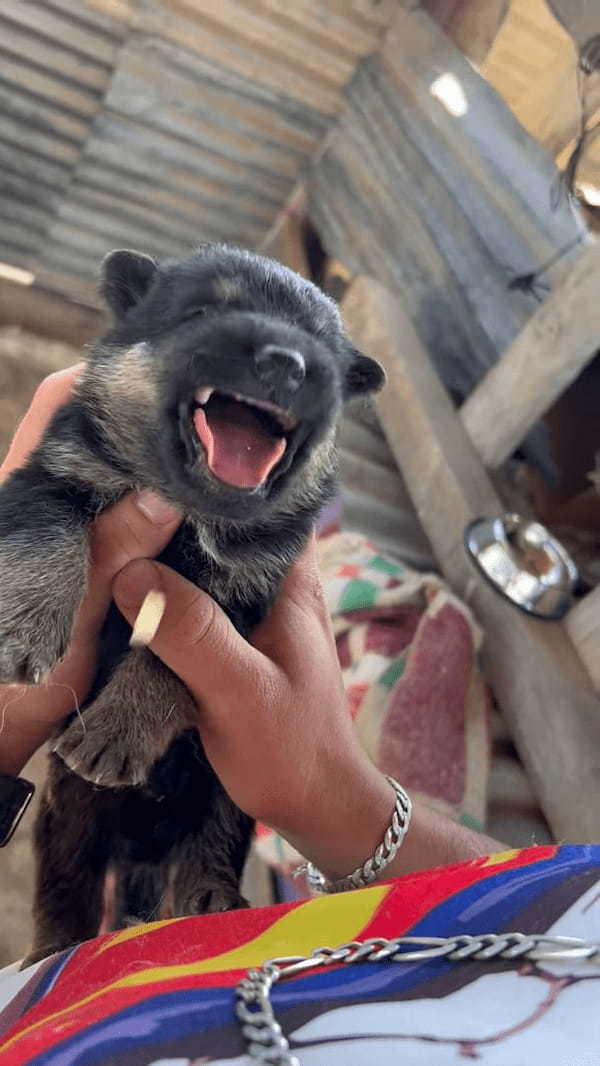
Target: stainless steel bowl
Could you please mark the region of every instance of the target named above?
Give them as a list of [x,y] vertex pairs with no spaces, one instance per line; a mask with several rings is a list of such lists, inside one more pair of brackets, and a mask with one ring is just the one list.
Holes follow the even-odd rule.
[[562,617],[570,607],[574,588],[578,575],[574,562],[559,541],[540,523],[526,519],[516,514],[507,514],[498,518],[474,520],[465,531],[465,545],[468,553],[483,574],[498,592],[515,605],[532,615],[546,619],[557,619]]

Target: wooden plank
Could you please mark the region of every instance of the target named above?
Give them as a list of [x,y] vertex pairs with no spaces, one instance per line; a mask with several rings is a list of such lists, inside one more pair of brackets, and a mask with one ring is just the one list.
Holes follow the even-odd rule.
[[295,188],[286,205],[276,218],[275,222],[260,244],[258,249],[261,254],[274,258],[306,278],[310,278],[310,271],[306,251],[303,222],[305,217],[305,190],[300,184]]
[[547,0],[549,8],[571,36],[579,47],[585,44],[600,32],[600,19],[597,6],[592,0],[555,0]]
[[503,23],[509,8],[509,0],[423,0],[422,6],[440,24],[451,39],[472,62],[479,64],[485,59]]
[[503,513],[500,502],[399,299],[372,280],[361,278],[354,282],[343,301],[344,318],[355,343],[382,362],[388,374],[388,385],[378,399],[378,411],[387,437],[403,475],[422,524],[449,584],[470,604],[485,633],[483,655],[486,672],[547,819],[557,839],[596,840],[600,835],[600,702],[562,624],[535,621],[506,602],[479,575],[468,561],[463,544],[463,531],[472,518]]
[[500,466],[523,440],[529,430],[578,375],[600,346],[600,244],[594,244],[584,251],[563,282],[529,321],[502,357],[465,401],[461,409],[461,421],[485,466],[492,468]]
[[[522,125],[557,158],[572,143],[579,132],[580,114],[576,46],[566,31],[553,17],[545,0],[512,0],[510,11],[492,50],[482,68],[486,77],[508,102]],[[587,101],[586,110],[593,112],[600,104],[600,76],[596,75],[586,79]],[[600,22],[592,5],[587,9],[596,21],[596,33],[600,28]]]
[[104,328],[105,318],[100,313],[45,291],[36,282],[31,286],[25,286],[0,279],[0,326],[17,326],[31,333],[81,347],[100,334]]
[[596,690],[600,695],[600,586],[597,586],[577,603],[568,613],[565,621],[566,627],[580,657],[586,666]]
[[72,271],[67,274],[45,266],[38,261],[35,266],[36,290],[39,283],[40,290],[70,301],[89,309],[94,309],[103,313],[104,309],[98,293],[98,267],[87,281],[84,275],[73,274],[73,264],[68,268]]

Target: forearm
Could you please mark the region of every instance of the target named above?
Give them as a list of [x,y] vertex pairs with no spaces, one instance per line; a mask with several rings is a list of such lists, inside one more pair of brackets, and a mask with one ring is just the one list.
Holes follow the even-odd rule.
[[[11,707],[8,700],[3,712],[4,718],[0,735],[0,773],[19,776],[27,762],[46,741],[49,734],[49,728],[47,723],[27,723],[26,727],[18,723],[18,703],[22,697],[17,688],[15,688],[14,702]],[[11,713],[14,707],[15,713]]]
[[[381,773],[371,766],[361,768],[360,774],[346,774],[337,788],[327,790],[328,796],[315,796],[299,826],[279,830],[293,845],[328,877],[334,880],[347,875],[363,864],[374,852],[381,842],[390,823],[394,802],[393,790]],[[415,871],[467,860],[501,851],[506,845],[461,826],[415,799],[409,829],[396,856],[386,868],[383,876],[387,879]],[[346,786],[353,778],[355,783],[349,790]]]

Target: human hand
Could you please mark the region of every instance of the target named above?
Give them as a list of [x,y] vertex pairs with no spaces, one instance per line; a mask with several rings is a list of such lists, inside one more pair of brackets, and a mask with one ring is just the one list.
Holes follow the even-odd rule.
[[198,705],[198,727],[207,756],[229,795],[244,812],[278,829],[299,850],[332,876],[346,875],[374,851],[389,824],[395,796],[384,776],[372,765],[358,743],[349,714],[329,618],[318,575],[316,549],[313,539],[292,569],[269,616],[247,643],[209,596],[162,564],[139,561],[128,565],[117,578],[112,589],[118,607],[132,625],[149,589],[159,589],[166,597],[166,610],[150,647],[185,683]]
[[[128,496],[100,516],[91,530],[89,588],[76,618],[68,653],[43,685],[36,687],[17,685],[0,685],[0,772],[18,773],[31,755],[50,735],[55,725],[84,700],[91,685],[96,668],[98,635],[112,598],[112,582],[119,570],[134,558],[157,555],[171,539],[180,521],[179,513],[164,501],[146,492]],[[25,463],[29,455],[38,445],[50,420],[58,409],[69,401],[84,365],[80,364],[45,378],[35,393],[32,403],[16,433],[8,453],[0,469],[0,482]]]

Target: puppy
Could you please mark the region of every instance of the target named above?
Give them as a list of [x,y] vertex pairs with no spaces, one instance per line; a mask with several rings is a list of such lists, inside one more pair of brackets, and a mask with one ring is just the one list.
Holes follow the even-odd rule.
[[[75,397],[56,416],[26,466],[12,475],[0,491],[0,681],[42,683],[64,654],[87,581],[89,527],[98,513],[131,490],[154,489],[180,508],[185,520],[160,559],[214,596],[241,634],[248,637],[272,604],[285,573],[301,549],[335,482],[335,426],[345,398],[380,388],[385,378],[377,363],[356,351],[345,337],[336,306],[313,285],[273,261],[220,245],[206,245],[188,258],[159,263],[132,251],[113,251],[103,263],[102,292],[115,320],[109,332],[92,348]],[[95,935],[101,918],[104,875],[110,866],[117,877],[115,926],[156,917],[168,889],[174,915],[195,914],[243,906],[239,885],[253,824],[229,799],[204,755],[195,726],[195,707],[184,685],[146,647],[129,649],[130,628],[113,605],[102,631],[100,665],[82,716],[68,718],[56,739],[35,833],[37,865],[34,944],[28,962]]]

